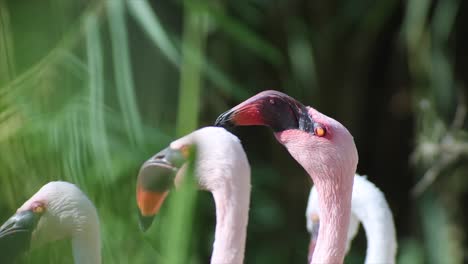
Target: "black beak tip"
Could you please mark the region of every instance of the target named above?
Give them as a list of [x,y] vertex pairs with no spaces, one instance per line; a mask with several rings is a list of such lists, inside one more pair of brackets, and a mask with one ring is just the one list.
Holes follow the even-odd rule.
[[146,232],[151,226],[154,218],[154,214],[153,216],[143,216],[139,211],[139,223],[140,229],[144,232]]
[[223,114],[219,116],[216,120],[214,124],[216,126],[220,127],[222,126],[224,121],[223,118]]
[[18,232],[13,235],[9,235],[1,238],[0,241],[0,263],[15,263],[16,259],[29,249],[30,245],[31,233],[29,232]]
[[231,110],[220,115],[216,120],[214,124],[215,126],[222,127],[233,127],[234,125],[231,119],[232,114]]
[[31,237],[33,231],[38,221],[39,217],[30,211],[24,211],[14,215],[0,227],[0,263],[13,263],[21,254],[29,249]]

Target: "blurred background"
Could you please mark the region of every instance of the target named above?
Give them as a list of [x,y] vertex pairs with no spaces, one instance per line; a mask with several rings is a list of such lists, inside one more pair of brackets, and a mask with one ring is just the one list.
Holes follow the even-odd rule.
[[[219,114],[260,91],[268,89],[280,90],[340,121],[353,133],[359,153],[358,173],[364,174],[384,192],[394,215],[398,238],[398,263],[468,263],[467,227],[468,169],[468,142],[466,114],[466,88],[468,80],[468,2],[459,0],[434,1],[430,0],[355,0],[341,1],[271,0],[225,1],[213,0],[161,1],[139,0],[78,1],[46,0],[42,1],[0,0],[0,222],[4,221],[46,182],[59,179],[76,183],[96,205],[101,218],[103,263],[209,263],[215,224],[213,200],[208,192],[199,192],[190,214],[174,224],[179,213],[174,203],[166,203],[152,228],[145,234],[139,231],[135,198],[135,179],[141,164],[176,138],[203,126],[211,125]],[[306,263],[309,237],[305,227],[305,207],[312,181],[265,127],[243,127],[232,130],[241,139],[252,166],[252,190],[245,263]],[[70,241],[60,241],[30,252],[19,263],[72,263]],[[360,230],[345,263],[363,263],[366,247],[365,234]]]

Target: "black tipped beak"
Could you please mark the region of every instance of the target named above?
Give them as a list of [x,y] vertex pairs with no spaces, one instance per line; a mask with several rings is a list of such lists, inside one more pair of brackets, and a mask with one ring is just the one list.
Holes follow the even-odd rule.
[[230,128],[235,126],[235,124],[232,120],[233,113],[236,111],[232,110],[227,111],[219,116],[216,120],[214,125],[217,126],[221,127]]
[[14,261],[18,256],[29,249],[31,239],[31,235],[36,226],[40,216],[28,210],[17,213],[7,220],[0,228],[0,263],[10,263]]
[[0,240],[6,239],[14,236],[21,233],[27,233],[31,234],[36,227],[39,216],[35,214],[32,211],[28,210],[27,211],[23,211],[15,214],[6,221],[0,228]]
[[155,215],[147,216],[143,216],[140,211],[139,214],[139,225],[141,230],[145,232],[146,231],[150,228],[154,219]]
[[229,127],[236,126],[240,126],[261,125],[270,127],[276,132],[283,131],[289,129],[298,129],[308,131],[313,127],[313,120],[309,117],[307,108],[301,103],[295,99],[283,93],[276,91],[270,90],[261,92],[255,95],[220,115],[215,122],[215,126]]
[[170,189],[174,184],[175,177],[179,169],[186,160],[181,151],[174,149],[168,147],[155,155],[143,164],[138,175],[136,195],[139,212],[139,219],[140,227],[144,232],[150,227],[155,216],[159,211]]

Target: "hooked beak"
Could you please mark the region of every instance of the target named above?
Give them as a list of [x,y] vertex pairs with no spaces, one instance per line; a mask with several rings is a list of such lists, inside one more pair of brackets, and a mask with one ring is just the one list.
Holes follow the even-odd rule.
[[139,212],[140,227],[145,232],[151,225],[155,216],[159,211],[170,189],[174,184],[174,179],[181,165],[185,162],[185,158],[181,152],[181,151],[168,147],[155,155],[143,164],[139,172],[137,179],[137,186],[136,195]]
[[295,99],[283,93],[277,91],[270,90],[259,93],[227,111],[219,116],[215,122],[215,126],[229,127],[238,126],[261,125],[271,127],[275,132],[279,132],[290,129],[298,129],[310,132],[314,130],[314,122],[308,114],[307,108],[301,103]]
[[16,258],[24,252],[28,250],[30,246],[31,236],[40,218],[40,215],[34,213],[30,210],[19,212],[8,219],[0,228],[0,257],[1,263],[9,263],[13,262]]

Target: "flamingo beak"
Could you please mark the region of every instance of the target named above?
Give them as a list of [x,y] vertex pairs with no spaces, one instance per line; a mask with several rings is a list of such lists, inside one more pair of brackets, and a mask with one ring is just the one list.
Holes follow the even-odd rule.
[[179,150],[172,149],[168,147],[155,155],[143,164],[139,172],[137,179],[136,197],[139,210],[139,219],[141,229],[145,231],[150,227],[156,214],[158,213],[169,191],[173,186],[175,177],[181,165],[185,162],[185,158]]
[[291,97],[283,93],[276,91],[271,90],[264,91],[255,95],[220,115],[215,122],[215,126],[229,127],[240,126],[261,125],[270,127],[276,132],[292,129],[300,129],[306,131],[313,131],[313,121],[309,115],[306,107],[298,101]]
[[15,214],[6,221],[0,228],[0,263],[12,263],[20,255],[25,251],[29,250],[31,238],[32,233],[36,227],[41,215],[33,213],[30,209],[25,211],[22,211]]

